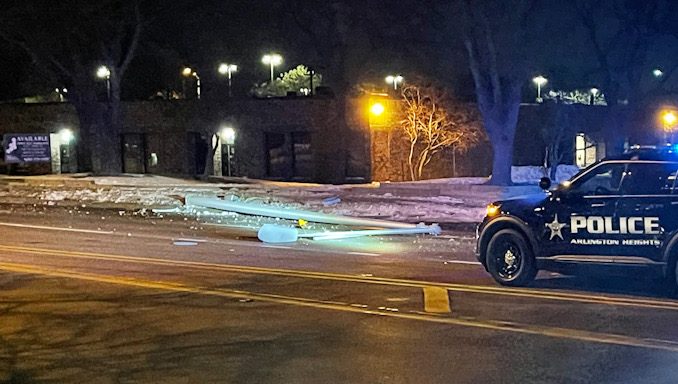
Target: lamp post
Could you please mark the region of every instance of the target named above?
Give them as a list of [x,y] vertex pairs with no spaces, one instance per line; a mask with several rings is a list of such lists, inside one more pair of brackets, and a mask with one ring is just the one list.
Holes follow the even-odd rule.
[[265,64],[270,65],[270,82],[273,83],[274,79],[274,67],[282,63],[282,57],[278,54],[267,54],[263,56],[262,61]]
[[595,99],[599,92],[599,89],[598,89],[594,87],[590,89],[591,95],[591,100],[590,105],[595,105]]
[[232,177],[232,168],[231,164],[232,156],[232,147],[235,141],[235,129],[229,126],[225,126],[220,133],[221,138],[226,145],[227,151],[227,157],[226,155],[227,163],[227,175]]
[[541,97],[541,89],[542,85],[546,84],[548,80],[544,77],[540,75],[540,76],[535,77],[533,78],[533,82],[537,84],[538,90],[538,92],[536,101],[539,103],[543,102],[543,100]]
[[661,116],[663,124],[664,132],[664,139],[665,143],[669,144],[669,133],[671,140],[671,145],[673,141],[673,134],[674,130],[673,129],[678,121],[678,116],[675,111],[665,111]]
[[404,78],[400,75],[394,76],[390,75],[386,77],[385,80],[388,84],[392,84],[394,88],[394,90],[397,90],[398,88],[398,84],[403,82]]
[[97,77],[101,79],[105,79],[106,80],[107,92],[107,100],[109,100],[110,102],[111,96],[111,83],[110,79],[111,75],[111,72],[109,68],[105,66],[102,66],[97,69]]
[[238,68],[237,65],[233,64],[227,64],[225,63],[220,65],[218,69],[219,73],[223,75],[227,75],[228,81],[228,88],[229,98],[233,97],[232,96],[232,76],[233,72],[236,72]]
[[[193,69],[189,67],[185,67],[182,71],[182,74],[186,77],[192,77],[196,78],[196,89],[197,99],[201,99],[201,82],[200,78],[197,73]],[[184,90],[184,95],[185,93],[185,88]]]

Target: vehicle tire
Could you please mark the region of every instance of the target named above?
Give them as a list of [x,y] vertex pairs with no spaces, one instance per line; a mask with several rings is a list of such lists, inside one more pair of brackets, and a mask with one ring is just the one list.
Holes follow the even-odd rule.
[[664,281],[663,288],[663,293],[671,298],[678,298],[678,255],[673,254],[669,259],[667,273]]
[[487,248],[486,257],[487,268],[492,277],[501,285],[510,286],[525,286],[530,284],[535,278],[537,271],[534,255],[525,238],[520,232],[512,229],[503,229],[494,234],[490,240]]

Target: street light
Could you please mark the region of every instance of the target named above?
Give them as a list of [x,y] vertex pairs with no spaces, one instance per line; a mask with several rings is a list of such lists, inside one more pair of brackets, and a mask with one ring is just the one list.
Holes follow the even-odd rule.
[[[186,77],[191,77],[191,76],[196,78],[196,90],[197,98],[200,99],[201,97],[201,82],[200,78],[197,73],[193,69],[189,67],[185,67],[182,71],[182,74]],[[184,95],[185,93],[185,88],[184,90]]]
[[67,128],[65,128],[59,131],[59,137],[62,144],[68,144],[73,140],[74,136],[71,130]]
[[592,97],[591,96],[591,101],[590,105],[595,105],[595,98],[598,94],[599,93],[599,89],[594,87],[590,89],[590,90]]
[[663,76],[663,71],[657,68],[652,71],[654,77],[658,78],[659,77]]
[[379,116],[383,114],[385,110],[385,108],[381,103],[377,102],[371,106],[370,111],[374,116]]
[[397,90],[398,84],[403,82],[404,78],[400,75],[394,76],[390,75],[386,77],[385,80],[388,84],[392,84],[394,86],[394,90]]
[[282,63],[282,57],[278,54],[267,54],[263,56],[262,61],[265,64],[270,65],[270,82],[273,83],[274,79],[274,67]]
[[540,104],[543,100],[541,97],[541,86],[547,83],[547,79],[541,75],[533,78],[533,82],[537,84],[538,88],[538,93],[536,101]]
[[227,172],[228,176],[232,176],[232,168],[231,164],[232,158],[232,147],[235,142],[235,136],[236,134],[234,128],[229,126],[225,126],[227,127],[223,127],[220,133],[221,138],[226,145],[227,151],[227,157],[226,155],[227,163]]
[[110,83],[111,72],[109,68],[105,66],[100,66],[97,70],[96,74],[98,78],[107,80],[106,81],[107,89],[107,98],[110,102],[111,96],[111,81]]
[[220,74],[229,76],[228,77],[228,82],[229,98],[232,97],[232,73],[237,71],[238,67],[234,64],[228,64],[224,63],[219,66],[218,70]]
[[663,123],[665,142],[669,143],[668,142],[668,134],[671,134],[671,141],[673,141],[673,129],[678,121],[678,116],[675,111],[669,111],[663,111],[661,118]]

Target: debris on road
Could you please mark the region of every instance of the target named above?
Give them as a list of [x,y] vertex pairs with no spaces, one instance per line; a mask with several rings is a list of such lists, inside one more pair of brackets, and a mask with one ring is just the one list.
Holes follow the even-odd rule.
[[257,236],[261,241],[269,243],[284,243],[295,242],[300,238],[311,238],[315,240],[324,240],[350,238],[367,236],[384,235],[423,234],[439,235],[441,231],[440,227],[436,224],[428,226],[423,223],[417,224],[404,223],[392,221],[335,215],[303,210],[287,207],[278,207],[259,203],[243,202],[196,195],[187,195],[185,201],[187,207],[196,207],[221,210],[243,214],[276,218],[296,221],[300,227],[305,227],[308,222],[360,227],[368,229],[345,231],[329,231],[305,233],[300,233],[298,228],[272,224],[265,224],[258,229]]

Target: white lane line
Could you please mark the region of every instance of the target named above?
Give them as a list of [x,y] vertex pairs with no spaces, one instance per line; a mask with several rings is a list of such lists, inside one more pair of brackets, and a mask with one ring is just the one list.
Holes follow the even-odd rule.
[[58,231],[75,232],[83,233],[100,234],[114,234],[115,232],[110,231],[78,229],[72,228],[54,227],[34,225],[19,224],[13,223],[8,223],[0,222],[0,226],[16,227],[23,228],[39,229],[48,230]]
[[447,260],[443,263],[453,263],[460,264],[479,265],[483,265],[479,262],[477,261],[473,261],[455,260]]
[[348,254],[354,255],[369,256],[381,256],[381,255],[376,253],[358,252],[350,251],[352,252],[348,252]]
[[284,249],[292,249],[292,247],[286,246],[280,246],[276,245],[264,244],[265,245],[261,245],[261,247],[266,248]]

